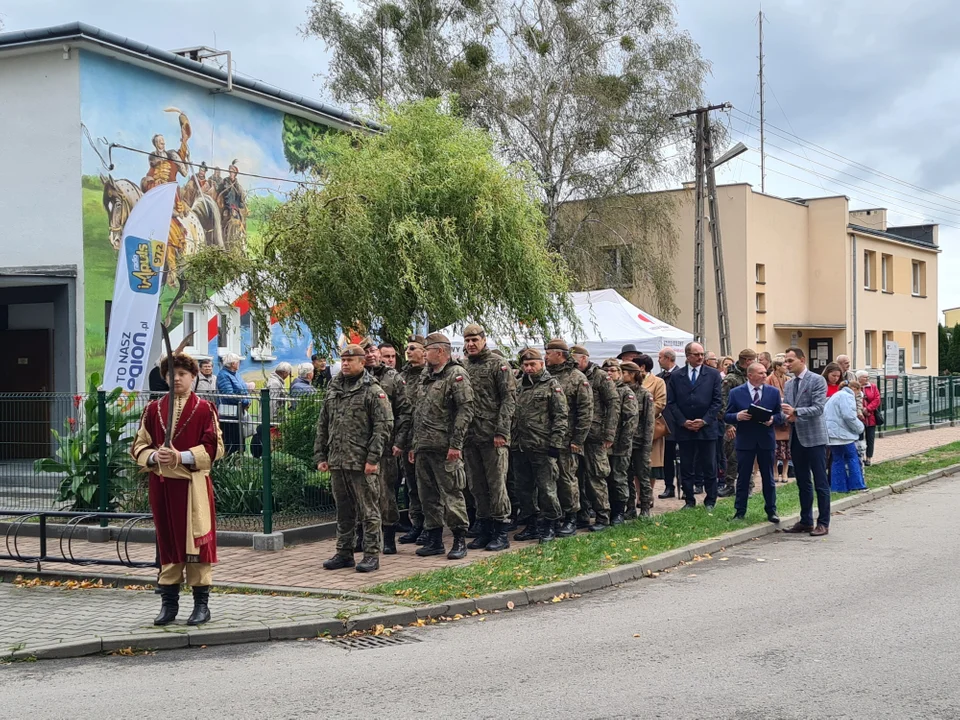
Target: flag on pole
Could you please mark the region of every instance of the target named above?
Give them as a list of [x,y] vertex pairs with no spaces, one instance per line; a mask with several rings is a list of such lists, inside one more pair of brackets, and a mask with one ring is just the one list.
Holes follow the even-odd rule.
[[134,206],[125,225],[119,253],[109,328],[103,388],[108,391],[119,387],[127,391],[140,391],[149,372],[147,366],[157,321],[157,314],[162,287],[167,242],[175,198],[178,187],[174,182],[155,187],[145,194]]

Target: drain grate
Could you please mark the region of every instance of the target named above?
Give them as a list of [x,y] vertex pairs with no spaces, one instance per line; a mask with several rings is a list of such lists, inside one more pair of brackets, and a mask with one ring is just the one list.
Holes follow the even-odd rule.
[[371,649],[402,644],[417,643],[422,641],[418,638],[410,635],[402,634],[396,634],[388,636],[364,636],[335,638],[328,641],[331,644],[345,650],[358,650]]

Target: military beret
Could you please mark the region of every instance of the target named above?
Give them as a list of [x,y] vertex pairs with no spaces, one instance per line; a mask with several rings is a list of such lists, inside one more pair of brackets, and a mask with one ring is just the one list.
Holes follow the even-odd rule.
[[583,356],[589,357],[590,355],[589,351],[584,347],[580,345],[575,345],[570,348],[570,352],[576,354],[585,355]]
[[450,341],[449,338],[441,333],[431,333],[426,336],[424,344],[427,347],[438,344],[450,345]]
[[563,339],[559,338],[554,338],[549,341],[546,346],[546,350],[560,350],[565,352],[569,352],[569,346]]
[[493,348],[489,351],[493,354],[501,358],[505,358],[506,357],[503,352],[503,351],[497,348]]
[[620,368],[621,364],[619,360],[615,358],[609,358],[604,360],[602,364],[602,368],[605,369],[611,367],[615,367]]
[[754,360],[758,357],[756,351],[750,348],[747,348],[740,351],[739,356],[739,360],[744,361],[750,360]]
[[360,346],[363,350],[367,350],[371,347],[377,346],[376,345],[372,338],[368,337],[363,339]]
[[418,334],[414,334],[409,336],[407,340],[408,344],[415,344],[423,346],[425,341],[423,336]]
[[520,361],[531,360],[541,360],[542,356],[541,352],[535,348],[525,348],[520,354]]
[[485,337],[485,332],[482,326],[475,323],[471,323],[464,328],[463,335],[464,338],[474,336]]
[[364,357],[365,355],[364,349],[362,346],[355,344],[347,344],[341,352],[341,358],[350,357]]
[[630,371],[635,373],[639,373],[641,369],[636,363],[629,361],[623,362],[620,365],[621,370],[626,371]]

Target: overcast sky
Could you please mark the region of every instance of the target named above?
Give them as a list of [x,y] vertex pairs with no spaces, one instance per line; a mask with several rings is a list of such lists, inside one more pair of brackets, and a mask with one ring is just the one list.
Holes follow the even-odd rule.
[[[852,208],[887,206],[890,224],[940,223],[939,307],[960,306],[960,284],[947,280],[960,274],[960,182],[956,170],[960,161],[960,99],[954,79],[960,75],[960,17],[955,0],[918,0],[907,5],[900,0],[767,0],[764,4],[768,139],[767,192],[785,197],[848,194]],[[326,70],[326,55],[321,41],[302,38],[297,30],[306,17],[307,0],[232,0],[218,4],[193,0],[0,0],[0,18],[8,31],[80,21],[165,49],[207,44],[232,51],[237,71],[302,95],[325,99],[320,75]],[[741,112],[757,116],[757,3],[750,0],[679,0],[678,24],[691,33],[714,68],[707,85],[710,102],[730,101]],[[760,189],[759,154],[752,151],[723,169],[721,182],[746,181]],[[731,113],[731,138],[758,148],[757,130],[735,113]],[[828,156],[790,139],[791,133],[843,157]],[[871,174],[850,161],[884,172],[888,177]],[[892,178],[910,183],[934,194],[896,183]]]

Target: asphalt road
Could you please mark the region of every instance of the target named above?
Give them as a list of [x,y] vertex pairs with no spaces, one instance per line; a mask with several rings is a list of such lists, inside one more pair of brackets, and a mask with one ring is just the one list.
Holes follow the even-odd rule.
[[835,517],[831,536],[823,540],[782,536],[757,541],[663,575],[565,602],[407,631],[421,642],[349,652],[318,640],[163,652],[147,657],[108,657],[0,666],[0,715],[6,718],[150,717],[257,718],[622,718],[736,718],[740,720],[811,718],[960,718],[960,585],[957,568],[960,533],[960,481],[951,477]]

